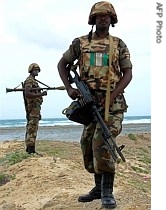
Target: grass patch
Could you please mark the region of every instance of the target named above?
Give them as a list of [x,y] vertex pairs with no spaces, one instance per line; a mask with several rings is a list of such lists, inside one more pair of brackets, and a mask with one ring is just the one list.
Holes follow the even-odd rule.
[[11,165],[21,162],[21,161],[30,157],[31,156],[26,153],[22,152],[15,151],[17,152],[11,153],[6,154],[6,156],[2,158],[0,158],[0,163],[3,163],[4,166],[4,164]]
[[131,166],[131,167],[135,172],[140,173],[149,174],[149,172],[148,171],[141,168],[135,166]]
[[[75,147],[73,143],[71,142],[53,142],[46,140],[41,140],[43,141],[38,141],[37,144],[37,153],[39,150],[39,154],[40,152],[42,153],[52,157],[52,156],[56,157],[60,157],[62,159],[67,159],[72,158],[73,153],[74,155],[74,150],[73,150]],[[77,149],[77,146],[76,147]],[[79,149],[79,146],[78,147]],[[78,153],[78,150],[77,151]]]
[[11,180],[12,179],[14,179],[14,176],[11,176],[7,174],[3,173],[1,173],[0,176],[0,186],[4,185],[5,184]]
[[139,147],[139,150],[143,152],[143,153],[147,153],[148,155],[149,151],[147,148]]
[[66,150],[62,145],[61,147],[57,146],[54,142],[45,141],[43,140],[42,142],[38,142],[37,147],[39,152],[47,154],[49,156],[53,156],[63,158],[66,156]]
[[151,158],[146,156],[143,157],[138,159],[138,161],[142,162],[146,164],[149,164],[150,166],[151,162]]
[[128,180],[128,183],[134,187],[140,190],[145,193],[150,193],[150,188],[151,190],[150,183],[151,182],[145,183],[144,183],[139,180],[130,180],[132,179]]
[[136,134],[128,134],[128,138],[131,140],[137,140],[136,136],[134,135]]

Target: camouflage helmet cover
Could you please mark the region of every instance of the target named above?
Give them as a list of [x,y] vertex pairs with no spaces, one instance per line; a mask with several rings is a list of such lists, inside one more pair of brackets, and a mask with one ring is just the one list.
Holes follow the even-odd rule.
[[38,64],[37,63],[33,63],[31,64],[30,65],[28,69],[28,73],[29,73],[34,69],[38,69],[40,73],[40,68]]
[[112,4],[106,1],[101,1],[96,3],[92,6],[89,16],[88,24],[91,25],[95,25],[95,18],[97,14],[110,14],[111,18],[111,24],[116,24],[118,22],[116,13],[114,8]]

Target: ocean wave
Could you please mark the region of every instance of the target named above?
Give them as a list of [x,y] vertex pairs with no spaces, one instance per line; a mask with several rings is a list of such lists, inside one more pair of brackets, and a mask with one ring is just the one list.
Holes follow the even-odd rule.
[[[69,120],[65,118],[45,118],[47,119],[43,119],[39,122],[39,126],[45,127],[46,126],[67,126],[80,125],[80,124]],[[26,120],[24,119],[14,119],[10,120],[0,120],[0,128],[15,127],[25,127],[26,125]],[[151,117],[149,116],[131,116],[129,117],[125,117],[123,123],[124,124],[138,124],[147,123],[151,123]]]

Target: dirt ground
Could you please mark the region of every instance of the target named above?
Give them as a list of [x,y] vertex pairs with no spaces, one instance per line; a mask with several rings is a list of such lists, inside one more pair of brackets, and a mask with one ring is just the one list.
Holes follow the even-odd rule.
[[[23,141],[7,141],[3,142],[0,142],[0,174],[9,174],[12,178],[5,183],[1,183],[0,190],[0,210],[81,210],[85,209],[90,210],[101,209],[101,200],[96,200],[89,203],[81,203],[77,201],[79,195],[86,193],[94,186],[93,175],[88,173],[83,166],[81,150],[79,143],[73,142],[41,141],[37,141],[37,151],[43,154],[43,156],[32,155],[25,159],[12,165],[6,162],[7,158],[13,153],[21,152],[25,153],[25,146]],[[127,165],[122,162],[117,166],[116,173],[114,191],[114,195],[117,202],[117,206],[116,210],[151,210],[151,177],[150,170],[151,166],[150,159],[151,141],[150,134],[144,133],[146,134],[136,134],[136,139],[132,140],[127,136],[120,136],[118,139],[118,145],[125,144],[125,148],[123,150]]]

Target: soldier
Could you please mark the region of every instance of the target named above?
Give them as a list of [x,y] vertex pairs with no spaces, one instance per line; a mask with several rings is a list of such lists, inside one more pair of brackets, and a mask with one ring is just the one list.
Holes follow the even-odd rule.
[[[106,1],[101,1],[94,4],[90,12],[88,24],[92,25],[92,29],[87,35],[74,39],[68,50],[63,55],[58,64],[58,68],[59,74],[66,88],[68,95],[74,100],[79,97],[80,93],[77,89],[72,87],[68,79],[67,65],[78,59],[79,70],[81,78],[88,86],[93,98],[100,104],[101,108],[100,113],[109,129],[112,134],[113,139],[116,140],[116,138],[120,133],[122,129],[122,123],[124,114],[127,110],[127,105],[123,94],[125,89],[132,79],[132,64],[130,60],[130,53],[125,43],[120,38],[110,35],[109,32],[110,24],[113,28],[118,21],[115,10],[112,4]],[[91,173],[94,173],[95,187],[87,194],[78,197],[78,202],[90,202],[96,199],[101,199],[102,204],[102,208],[106,208],[111,209],[117,206],[116,201],[113,195],[113,189],[115,173],[115,164],[108,149],[104,143],[99,124],[90,123],[90,125],[84,127],[80,142],[83,155],[84,165],[86,170]],[[95,32],[93,32],[93,25],[97,26]]]
[[26,150],[27,154],[36,153],[35,148],[36,139],[37,135],[39,120],[41,120],[41,114],[40,114],[42,102],[43,102],[43,97],[41,96],[46,96],[48,92],[44,91],[42,92],[38,90],[33,90],[33,88],[37,88],[39,87],[38,83],[35,79],[36,75],[37,77],[39,72],[40,72],[40,68],[38,64],[34,63],[33,63],[29,66],[28,71],[29,75],[24,82],[24,86],[25,90],[24,95],[25,102],[26,116],[27,121],[25,138]]

